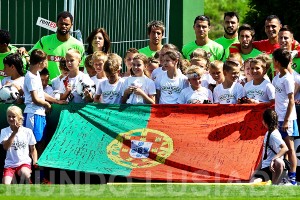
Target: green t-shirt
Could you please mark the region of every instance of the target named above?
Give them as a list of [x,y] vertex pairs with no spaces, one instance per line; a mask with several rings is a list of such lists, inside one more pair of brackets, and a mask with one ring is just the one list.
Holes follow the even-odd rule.
[[[2,80],[5,76],[6,78],[6,76],[3,70],[4,70],[4,66],[3,61],[6,56],[12,53],[16,53],[18,49],[17,47],[10,45],[7,47],[11,50],[9,51],[4,53],[0,53],[0,80]],[[23,56],[22,58],[22,59],[24,70],[25,73],[26,65],[26,60]]]
[[149,46],[146,46],[146,47],[139,49],[138,52],[147,56],[148,57],[154,57],[154,56],[156,52],[157,51],[152,51]]
[[255,48],[253,48],[251,52],[248,54],[244,54],[240,53],[240,54],[242,57],[242,58],[244,61],[249,58],[254,58],[261,54],[262,54],[262,52]]
[[223,36],[223,37],[218,38],[214,41],[216,42],[221,45],[222,45],[225,51],[225,55],[223,59],[224,60],[229,57],[230,51],[229,52],[229,47],[232,45],[230,44],[237,43],[239,42],[238,37],[236,37],[232,39],[228,39]]
[[[40,49],[44,51],[48,56],[48,68],[50,75],[50,80],[51,80],[61,74],[59,68],[59,62],[62,57],[65,57],[67,51],[71,48],[76,49],[81,53],[81,57],[83,58],[84,54],[84,47],[82,43],[73,37],[71,36],[67,41],[63,42],[59,41],[57,38],[57,34],[50,34],[52,35],[45,36],[40,39],[29,52],[29,54],[35,49]],[[80,65],[80,67],[84,65],[82,61]]]
[[223,54],[224,54],[224,50],[223,46],[211,40],[207,43],[207,44],[202,46],[198,46],[195,41],[188,43],[187,44],[183,46],[182,51],[184,57],[190,60],[190,56],[194,50],[198,49],[196,48],[201,48],[205,50],[206,51],[211,54],[210,59],[210,61],[218,60],[222,60]]

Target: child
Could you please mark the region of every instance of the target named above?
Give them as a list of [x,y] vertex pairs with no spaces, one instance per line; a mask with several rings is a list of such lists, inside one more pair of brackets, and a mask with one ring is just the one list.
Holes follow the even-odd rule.
[[134,57],[138,54],[138,50],[135,48],[130,48],[126,51],[124,61],[126,67],[126,71],[123,75],[123,77],[128,77],[132,76],[131,71],[133,60]]
[[251,75],[253,79],[249,82],[246,83],[244,87],[246,93],[247,99],[246,98],[247,103],[253,103],[270,102],[274,103],[275,101],[275,89],[273,85],[268,81],[264,79],[264,75],[266,74],[266,63],[258,59],[252,59],[250,63],[251,71]]
[[41,50],[37,49],[31,52],[30,59],[30,67],[25,76],[24,85],[25,104],[26,106],[24,112],[24,118],[25,124],[24,122],[25,127],[29,128],[33,131],[36,141],[38,142],[42,140],[44,129],[46,124],[45,113],[51,110],[51,106],[46,100],[45,102],[45,97],[41,80],[39,72],[47,66],[47,54]]
[[238,101],[238,99],[244,97],[245,95],[244,89],[242,85],[236,81],[239,77],[240,68],[240,64],[237,61],[233,60],[228,60],[224,63],[223,67],[223,71],[225,79],[223,83],[216,86],[213,92],[214,102],[214,103],[227,104],[236,104]]
[[10,106],[7,110],[7,120],[9,127],[1,129],[0,142],[3,146],[4,150],[6,150],[6,156],[4,168],[3,179],[3,184],[11,184],[14,176],[17,175],[21,177],[21,180],[25,180],[26,183],[30,183],[31,169],[31,164],[35,165],[37,161],[37,152],[35,146],[36,142],[35,138],[31,129],[22,126],[23,122],[22,110],[16,106]]
[[87,74],[91,77],[94,77],[97,73],[94,67],[93,68],[92,59],[92,55],[93,57],[92,53],[91,55],[86,56],[84,63]]
[[187,75],[190,85],[190,86],[182,90],[177,101],[177,103],[182,104],[201,104],[205,102],[213,102],[213,99],[212,92],[208,89],[204,87],[201,87],[201,76],[205,73],[204,69],[194,65],[192,65],[192,66],[188,68],[186,72],[186,77]]
[[75,103],[79,103],[92,102],[93,100],[91,92],[85,90],[83,94],[83,98],[77,91],[77,86],[80,81],[88,82],[92,82],[92,81],[88,75],[83,73],[84,72],[79,71],[79,65],[81,61],[81,56],[78,50],[74,49],[69,49],[66,54],[66,63],[69,70],[69,75],[65,77],[64,77],[60,83],[59,94],[60,92],[60,99]]
[[23,64],[21,56],[17,53],[13,53],[15,54],[10,54],[3,59],[4,69],[5,74],[8,75],[2,81],[2,85],[12,85],[16,87],[17,88],[20,95],[18,96],[21,97],[15,101],[18,103],[23,103],[23,101],[24,101],[22,97],[24,93],[23,91],[24,85],[24,81]]
[[157,103],[162,104],[176,104],[180,94],[183,89],[189,86],[189,84],[186,76],[181,73],[178,72],[178,62],[179,64],[181,58],[181,54],[177,51],[173,50],[170,50],[166,51],[163,57],[163,66],[166,70],[166,71],[159,75],[155,81],[155,83],[157,91]]
[[289,151],[287,152],[289,160],[291,164],[291,169],[288,173],[289,178],[289,182],[293,185],[297,185],[296,178],[297,159],[294,147],[294,137],[299,135],[297,123],[297,116],[294,101],[294,83],[293,76],[288,72],[287,68],[290,63],[291,59],[291,55],[289,51],[278,48],[273,53],[273,62],[275,70],[279,72],[274,78],[272,82],[275,88],[275,110],[278,115],[279,126],[279,130],[283,139],[287,145]]
[[148,60],[148,65],[146,69],[148,74],[149,74],[150,77],[152,73],[152,72],[159,67],[159,63],[158,59],[157,59],[154,57],[149,57]]
[[210,55],[203,49],[202,48],[198,48],[194,50],[190,56],[190,60],[191,59],[195,57],[203,57],[209,59]]
[[213,93],[213,91],[216,86],[217,85],[223,83],[225,79],[223,72],[223,62],[218,60],[217,60],[210,62],[208,69],[209,73],[216,83],[217,84],[209,84],[208,89],[210,89]]
[[118,61],[114,59],[108,59],[104,64],[104,69],[107,79],[99,84],[99,86],[97,89],[96,94],[94,98],[94,102],[97,103],[102,102],[100,103],[109,104],[120,104],[121,102],[122,93],[122,89],[124,81],[125,80],[119,77],[120,70],[120,66]]
[[[166,71],[166,70],[163,65],[163,57],[166,51],[170,50],[174,50],[178,51],[178,49],[175,45],[171,44],[165,44],[161,47],[163,48],[159,51],[159,59],[160,67],[159,67],[152,72],[151,77],[151,78],[154,82],[158,76],[165,71]],[[182,73],[179,68],[178,71],[180,73]]]
[[53,91],[57,91],[59,90],[60,82],[62,79],[63,78],[69,75],[69,70],[66,65],[66,61],[65,58],[61,58],[60,62],[59,63],[59,67],[61,74],[62,75],[58,76],[55,78],[51,80],[52,86]]
[[134,57],[132,65],[132,73],[135,74],[131,77],[128,77],[125,81],[123,86],[123,90],[122,103],[133,104],[154,104],[155,102],[155,94],[156,94],[154,82],[152,80],[145,76],[144,71],[146,68],[148,63],[148,59],[145,55],[141,54],[139,54]]
[[250,182],[256,183],[264,181],[265,182],[272,180],[272,183],[276,185],[280,182],[280,178],[282,177],[285,164],[284,166],[283,156],[288,150],[287,146],[281,137],[280,133],[277,128],[278,124],[278,119],[277,115],[275,111],[271,109],[266,109],[263,114],[263,124],[268,130],[266,134],[265,134],[263,146],[262,160],[259,166],[259,170],[254,174]]
[[99,84],[99,83],[107,79],[103,70],[103,68],[104,64],[108,57],[107,54],[101,51],[95,51],[92,56],[92,64],[96,72],[96,75],[90,78],[94,81],[94,82],[96,86],[96,90]]
[[244,71],[244,75],[245,77],[240,79],[239,81],[243,86],[248,82],[254,79],[252,78],[251,73],[251,69],[250,64],[253,58],[249,58],[245,60],[242,66],[242,71]]
[[40,75],[43,87],[43,91],[48,94],[48,95],[53,96],[53,91],[52,87],[48,85],[49,79],[50,78],[48,69],[46,68],[44,68],[41,72],[40,70]]

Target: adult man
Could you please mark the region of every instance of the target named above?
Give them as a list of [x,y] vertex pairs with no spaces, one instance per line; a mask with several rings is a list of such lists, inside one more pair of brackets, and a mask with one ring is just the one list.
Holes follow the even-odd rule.
[[57,17],[57,33],[42,37],[34,46],[29,52],[29,54],[35,49],[42,49],[48,55],[47,60],[48,58],[48,68],[50,75],[51,80],[56,77],[60,75],[59,64],[60,59],[65,56],[67,51],[71,48],[76,49],[80,52],[83,58],[84,52],[84,47],[82,43],[70,35],[70,30],[73,24],[73,17],[68,11],[64,11],[59,13]]
[[253,58],[257,56],[262,53],[262,52],[253,47],[253,41],[255,33],[254,29],[249,25],[247,24],[245,24],[238,28],[238,37],[239,43],[232,44],[232,45],[229,50],[230,50],[230,53],[240,53],[240,54],[244,61],[245,60],[249,58]]
[[[12,53],[18,52],[17,51],[17,47],[10,45],[11,38],[10,33],[6,30],[0,30],[0,80],[7,76],[6,75],[3,70],[4,68],[3,59],[8,55]],[[23,62],[24,66],[26,65],[26,61],[23,57]]]
[[193,27],[195,32],[196,38],[196,40],[189,43],[183,46],[182,51],[183,54],[185,58],[190,59],[190,56],[195,49],[200,48],[204,49],[206,51],[210,54],[210,59],[211,61],[216,60],[222,60],[223,58],[224,52],[224,48],[219,44],[208,38],[208,33],[210,29],[210,18],[204,15],[200,15],[195,18]]
[[[295,56],[294,52],[292,50],[293,47],[292,46],[294,43],[294,39],[292,30],[286,25],[284,25],[279,31],[278,35],[278,39],[280,47],[281,48],[285,49],[293,53],[291,54],[294,56]],[[299,73],[300,71],[300,58],[296,57],[294,57],[292,61],[291,69],[287,68],[290,70],[292,69]]]
[[139,52],[147,56],[148,57],[154,57],[154,56],[156,52],[161,50],[162,46],[162,40],[164,33],[165,29],[164,25],[162,21],[157,21],[156,20],[149,22],[147,25],[147,29],[149,40],[149,45],[145,47],[138,50]]
[[237,33],[239,26],[239,17],[237,13],[235,12],[225,12],[224,15],[224,25],[223,23],[224,29],[224,35],[221,37],[216,39],[215,42],[216,42],[222,45],[225,51],[225,56],[223,57],[227,58],[229,55],[229,48],[233,43],[237,43],[238,41],[238,31]]

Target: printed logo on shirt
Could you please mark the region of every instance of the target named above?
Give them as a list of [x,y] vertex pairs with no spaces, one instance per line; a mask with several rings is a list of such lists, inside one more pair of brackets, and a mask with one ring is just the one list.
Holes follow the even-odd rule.
[[25,149],[27,145],[26,143],[22,142],[14,142],[11,147],[15,149],[13,150]]
[[204,102],[198,99],[191,99],[187,101],[187,104],[201,104]]
[[261,90],[254,89],[252,90],[247,91],[247,97],[252,98],[254,98],[256,96],[262,96],[260,97],[264,96],[264,92]]
[[167,93],[171,95],[172,94],[174,93],[172,92],[176,93],[180,93],[182,89],[176,86],[162,86],[161,89],[162,91],[166,91]]
[[279,86],[275,85],[275,92],[281,93],[282,92],[282,88],[278,87]]
[[232,102],[231,101],[231,99],[235,99],[235,96],[231,94],[224,94],[220,96],[219,97],[219,101],[221,102],[222,101],[226,101],[228,103]]
[[120,95],[120,93],[116,91],[106,91],[102,93],[102,94],[104,98],[114,99],[115,97],[119,97]]

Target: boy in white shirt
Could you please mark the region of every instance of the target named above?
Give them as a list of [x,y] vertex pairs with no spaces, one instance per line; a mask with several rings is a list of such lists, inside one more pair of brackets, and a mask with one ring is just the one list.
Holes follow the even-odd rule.
[[30,67],[25,76],[24,85],[25,104],[26,106],[24,112],[24,126],[32,129],[37,142],[41,141],[43,136],[44,129],[46,124],[46,118],[45,116],[47,111],[50,111],[51,105],[45,100],[45,96],[39,72],[47,66],[47,54],[41,50],[37,49],[31,52],[30,59]]
[[224,63],[223,67],[223,71],[225,79],[223,83],[217,85],[213,91],[214,103],[227,104],[237,104],[239,99],[245,96],[245,92],[243,86],[239,83],[236,81],[239,77],[240,69],[240,65],[237,61],[233,60],[228,60]]
[[287,68],[291,63],[291,55],[289,51],[280,48],[273,51],[273,62],[275,70],[279,72],[274,78],[272,82],[275,88],[275,110],[278,115],[279,126],[279,130],[283,139],[287,145],[289,151],[287,152],[289,160],[291,163],[291,168],[288,174],[289,178],[289,182],[293,185],[297,185],[296,178],[297,159],[296,154],[294,147],[294,137],[299,135],[298,127],[297,122],[297,115],[295,107],[294,98],[294,88],[295,86],[293,76],[289,73]]

